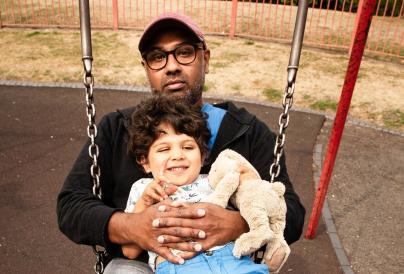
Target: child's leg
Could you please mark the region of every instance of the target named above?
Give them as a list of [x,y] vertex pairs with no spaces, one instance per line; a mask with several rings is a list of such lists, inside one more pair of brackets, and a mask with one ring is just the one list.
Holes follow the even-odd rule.
[[269,270],[267,264],[256,264],[251,258],[247,256],[243,256],[239,259],[234,256],[233,253],[234,244],[233,243],[226,245],[227,254],[223,253],[221,258],[219,260],[222,265],[222,269],[221,273],[226,273],[231,274],[229,273],[240,274],[269,274]]
[[267,274],[269,273],[267,265],[263,264],[255,264],[250,258],[245,256],[239,259],[233,256],[232,252],[234,247],[234,243],[230,243],[220,249],[202,253],[188,261],[187,259],[183,265],[176,265],[165,261],[158,265],[156,270],[156,274],[203,274]]

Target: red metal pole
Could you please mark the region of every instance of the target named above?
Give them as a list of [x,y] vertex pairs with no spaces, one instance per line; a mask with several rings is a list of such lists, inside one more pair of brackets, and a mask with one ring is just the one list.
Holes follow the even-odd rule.
[[343,131],[351,100],[364,50],[366,43],[367,37],[371,22],[373,12],[376,5],[376,0],[364,0],[361,15],[358,21],[358,26],[355,37],[351,55],[349,61],[338,107],[326,155],[324,162],[319,184],[314,202],[305,237],[308,239],[313,239],[317,228],[319,219],[325,198],[335,160]]
[[118,30],[118,5],[117,0],[112,0],[112,4],[113,20],[113,30],[116,31]]
[[230,38],[234,38],[235,36],[236,23],[237,11],[237,6],[238,0],[232,0],[232,7],[231,18],[230,27],[229,36]]

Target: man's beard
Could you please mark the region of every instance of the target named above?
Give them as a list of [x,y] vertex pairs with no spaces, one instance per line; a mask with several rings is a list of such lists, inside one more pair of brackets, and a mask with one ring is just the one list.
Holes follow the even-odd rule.
[[[190,87],[192,88],[184,91],[181,91],[182,96],[177,95],[187,103],[193,105],[197,103],[201,100],[202,96],[202,92],[204,84],[205,77],[203,75],[199,81],[194,82],[196,83]],[[152,93],[155,94],[164,94],[168,96],[176,96],[176,92],[163,93],[159,90],[155,89],[152,88]]]

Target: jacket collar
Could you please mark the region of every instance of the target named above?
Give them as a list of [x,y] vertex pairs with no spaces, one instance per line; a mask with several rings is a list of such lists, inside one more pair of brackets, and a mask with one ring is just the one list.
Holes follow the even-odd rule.
[[219,130],[215,143],[210,153],[208,158],[205,162],[205,165],[210,165],[220,152],[226,148],[228,148],[230,144],[242,136],[247,132],[250,127],[251,123],[254,119],[253,115],[243,108],[238,108],[231,102],[223,102],[225,103],[215,104],[216,108],[217,107],[227,110],[227,112],[223,119],[222,123]]
[[234,103],[233,103],[229,101],[221,103],[215,104],[214,105],[214,106],[227,110],[227,111],[238,123],[243,124],[250,124],[251,122],[254,118],[254,116],[248,112],[245,108],[239,108],[234,105]]

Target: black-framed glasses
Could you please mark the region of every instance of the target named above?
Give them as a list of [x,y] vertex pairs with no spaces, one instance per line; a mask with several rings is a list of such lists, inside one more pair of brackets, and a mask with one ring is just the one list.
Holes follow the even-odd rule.
[[196,57],[196,53],[198,49],[203,49],[203,45],[193,44],[182,44],[170,51],[164,51],[160,49],[154,49],[150,51],[145,52],[142,56],[149,68],[153,70],[159,70],[164,68],[167,64],[169,54],[173,54],[175,59],[178,63],[182,65],[186,65],[190,64],[195,61]]

